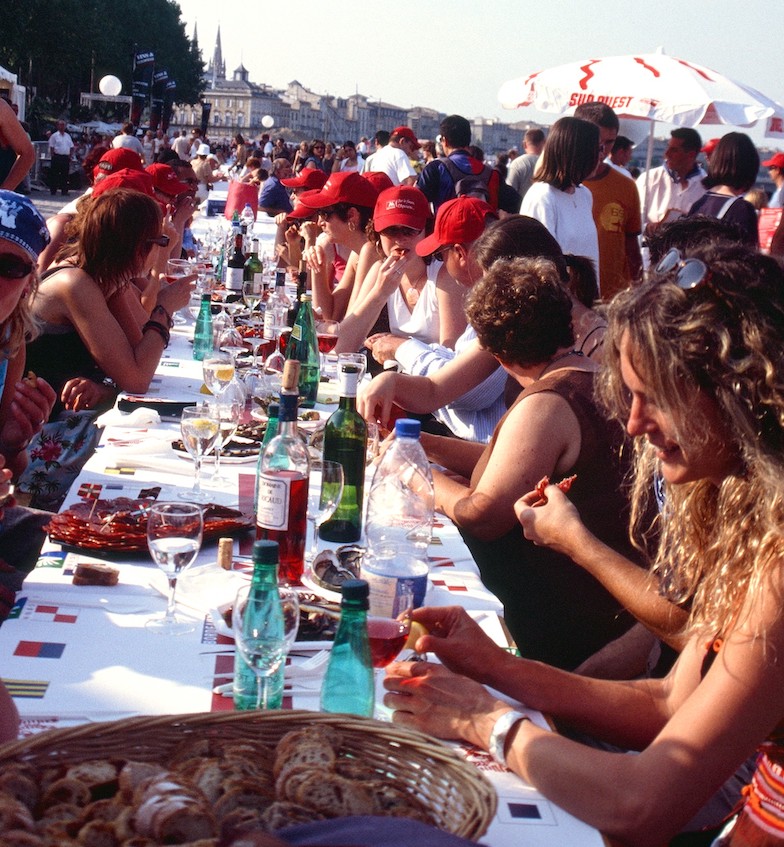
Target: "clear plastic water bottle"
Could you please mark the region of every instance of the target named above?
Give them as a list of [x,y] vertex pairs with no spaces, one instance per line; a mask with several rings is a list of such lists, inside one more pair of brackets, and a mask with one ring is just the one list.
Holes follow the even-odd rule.
[[254,223],[255,223],[255,215],[251,206],[250,203],[246,203],[240,215],[240,223],[245,227],[244,232],[249,236],[251,235]]
[[365,528],[368,548],[362,563],[362,576],[369,582],[371,615],[392,617],[399,606],[399,595],[409,588],[413,590],[414,608],[423,604],[427,586],[428,554],[434,511],[434,488],[429,462],[419,441],[420,423],[416,419],[397,419],[395,426],[395,440],[384,455],[375,472],[369,492]]

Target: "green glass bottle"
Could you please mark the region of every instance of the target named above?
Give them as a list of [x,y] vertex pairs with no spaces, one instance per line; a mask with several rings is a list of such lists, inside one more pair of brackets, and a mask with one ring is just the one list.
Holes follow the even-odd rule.
[[[269,614],[280,616],[280,628],[283,632],[283,619],[278,590],[278,545],[276,541],[260,540],[254,543],[252,554],[254,567],[249,596],[262,601],[262,609],[269,603]],[[240,651],[235,650],[235,659],[233,693],[235,710],[255,709],[257,700],[257,676],[241,656]],[[267,709],[278,709],[282,705],[284,681],[284,664],[268,681]]]
[[303,294],[300,300],[300,306],[286,350],[286,359],[300,361],[299,390],[301,408],[313,408],[316,402],[320,378],[320,366],[315,323],[312,306],[312,298],[310,294]]
[[202,361],[212,353],[213,349],[213,328],[211,310],[211,295],[205,292],[201,297],[200,310],[196,320],[194,332],[193,357],[195,360]]
[[[263,298],[263,264],[259,257],[259,239],[253,238],[251,244],[251,251],[245,262],[243,272],[243,299],[251,311],[251,315]],[[245,284],[248,283],[256,283],[251,287]]]
[[330,416],[325,427],[323,455],[324,459],[334,461],[342,465],[344,474],[344,489],[338,508],[330,519],[322,524],[319,531],[320,537],[327,541],[344,543],[358,541],[361,537],[367,439],[367,426],[363,417],[357,412],[356,403],[357,386],[360,370],[358,366],[352,363],[341,364],[339,375],[340,387],[340,400],[338,409]]
[[321,690],[321,710],[325,712],[350,714],[372,717],[374,709],[374,678],[367,627],[368,585],[365,580],[346,580],[342,586],[341,616]]

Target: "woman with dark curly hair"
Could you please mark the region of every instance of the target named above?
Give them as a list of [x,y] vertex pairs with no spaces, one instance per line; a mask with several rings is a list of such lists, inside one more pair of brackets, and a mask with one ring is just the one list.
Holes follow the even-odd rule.
[[[461,737],[487,749],[555,803],[624,844],[646,847],[665,844],[709,844],[712,836],[702,831],[699,840],[669,840],[681,830],[690,831],[690,820],[742,764],[757,752],[756,769],[733,832],[712,843],[733,847],[781,847],[784,841],[784,486],[784,273],[776,260],[742,246],[720,245],[668,256],[651,282],[620,293],[610,305],[601,391],[605,405],[636,441],[633,498],[635,516],[643,512],[656,474],[663,478],[666,504],[654,565],[663,591],[675,602],[690,598],[690,611],[683,630],[684,646],[669,676],[660,680],[615,681],[585,678],[513,657],[496,647],[457,608],[420,610],[414,615],[439,636],[419,639],[418,650],[436,653],[452,672],[419,663],[392,666],[386,705],[396,707],[395,721],[445,737]],[[515,505],[527,537],[565,552],[586,568],[616,555],[587,530],[569,499],[551,485],[542,506],[531,491]],[[537,728],[473,681],[451,672],[466,674],[554,717],[561,726],[640,752],[636,755],[598,750]],[[640,586],[629,567],[623,581],[638,604],[657,592],[654,585]]]
[[597,365],[576,349],[572,323],[572,300],[555,265],[547,259],[497,259],[470,293],[466,312],[482,347],[491,353],[523,390],[501,421],[488,445],[423,436],[422,442],[431,460],[448,468],[451,474],[434,471],[437,508],[456,523],[478,566],[485,585],[503,602],[505,620],[522,654],[570,669],[628,629],[632,619],[622,613],[622,606],[590,576],[577,570],[566,557],[526,541],[514,513],[513,504],[545,475],[557,480],[577,473],[572,495],[580,502],[595,533],[612,546],[628,551],[626,507],[617,453],[623,430],[605,421],[592,398]]

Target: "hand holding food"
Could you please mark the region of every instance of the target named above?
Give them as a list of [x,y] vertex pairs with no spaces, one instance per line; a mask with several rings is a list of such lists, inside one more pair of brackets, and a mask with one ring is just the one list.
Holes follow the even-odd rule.
[[567,478],[557,485],[548,486],[546,476],[534,490],[521,497],[513,506],[526,538],[538,545],[546,546],[573,559],[571,540],[583,526],[578,511],[565,495],[571,486],[574,477]]

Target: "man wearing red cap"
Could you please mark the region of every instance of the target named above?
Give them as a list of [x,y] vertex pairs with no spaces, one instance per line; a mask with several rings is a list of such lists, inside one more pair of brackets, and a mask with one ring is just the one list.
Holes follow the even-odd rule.
[[392,181],[393,185],[414,185],[417,179],[416,173],[410,161],[412,155],[420,146],[416,137],[411,128],[406,126],[398,126],[392,133],[387,145],[378,149],[372,157],[367,160],[367,171],[378,171],[386,173]]
[[[438,344],[425,344],[414,338],[403,339],[392,335],[375,336],[373,340],[374,357],[377,347],[382,358],[395,359],[406,373],[385,373],[377,376],[361,394],[361,404],[364,414],[373,414],[378,406],[388,409],[395,402],[405,407],[409,376],[432,376],[477,342],[476,334],[470,324],[457,340],[453,350]],[[421,257],[432,256],[443,261],[448,272],[460,285],[468,289],[480,278],[481,273],[471,257],[471,248],[487,227],[497,220],[497,213],[490,205],[478,198],[462,197],[445,202],[439,209],[433,234],[416,244],[415,250]],[[500,366],[480,384],[453,402],[433,411],[434,417],[459,437],[473,441],[487,442],[506,409],[504,394],[507,373]]]
[[781,190],[784,185],[784,153],[778,152],[761,164],[769,169],[769,175],[776,187],[769,201],[769,207],[779,207],[784,206],[784,192]]

